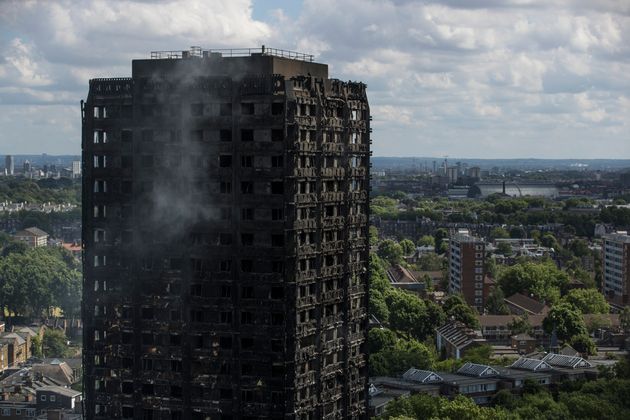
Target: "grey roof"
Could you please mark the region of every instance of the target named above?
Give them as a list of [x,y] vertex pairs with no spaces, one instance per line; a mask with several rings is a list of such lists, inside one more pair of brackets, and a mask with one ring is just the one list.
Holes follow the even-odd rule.
[[564,344],[562,348],[558,351],[558,355],[559,354],[567,356],[578,356],[581,354],[580,353],[568,344]]
[[535,338],[530,335],[526,333],[521,333],[510,337],[513,339],[521,341],[522,340],[535,340]]
[[39,373],[46,377],[50,378],[65,385],[72,385],[75,381],[72,368],[68,364],[64,362],[59,362],[56,364],[34,364],[32,367],[32,371],[35,373]]
[[574,369],[579,368],[589,368],[593,367],[591,363],[580,357],[576,356],[568,356],[559,354],[549,353],[542,360],[546,362],[550,365],[556,367],[566,367]]
[[411,368],[403,374],[403,379],[415,382],[426,383],[437,382],[441,382],[444,380],[437,373],[430,371],[422,370]]
[[461,322],[456,321],[448,323],[441,327],[435,330],[438,334],[452,345],[460,349],[464,348],[473,343],[477,338],[476,333]]
[[29,235],[36,236],[48,236],[48,233],[36,227],[30,227],[16,233],[15,236],[25,236]]
[[32,327],[24,326],[14,326],[13,328],[13,332],[18,333],[23,333],[27,334],[31,337],[37,336],[38,332],[33,329]]
[[461,367],[457,370],[458,374],[469,376],[480,377],[484,377],[498,375],[498,372],[490,366],[468,362]]
[[82,392],[81,391],[77,391],[70,388],[61,387],[61,386],[50,385],[48,386],[44,386],[36,390],[39,391],[43,391],[52,392],[72,398],[73,398],[82,394]]
[[552,374],[552,372],[547,370],[535,372],[523,370],[507,368],[499,366],[493,366],[499,373],[499,377],[507,378],[513,380],[534,379],[538,379],[549,378]]
[[520,369],[532,371],[547,370],[551,368],[551,366],[543,360],[523,357],[521,357],[513,363],[510,368]]
[[17,340],[19,346],[20,345],[27,343],[26,342],[24,338],[18,334],[16,333],[2,333],[0,336],[0,340],[5,339]]
[[486,377],[475,377],[453,373],[441,373],[444,380],[444,383],[452,385],[479,384],[477,383],[496,383],[500,381],[500,379],[496,377],[492,376]]
[[532,315],[537,314],[541,314],[546,307],[546,305],[534,299],[524,295],[520,293],[516,293],[504,299],[506,303],[511,304],[522,309]]

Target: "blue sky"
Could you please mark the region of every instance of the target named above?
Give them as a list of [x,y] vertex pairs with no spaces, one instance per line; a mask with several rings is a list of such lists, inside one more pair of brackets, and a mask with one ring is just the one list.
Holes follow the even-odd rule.
[[630,2],[615,0],[308,0],[299,1],[279,0],[253,1],[243,0],[0,0],[0,154],[40,153],[63,154],[80,152],[79,101],[86,96],[89,78],[131,75],[131,59],[148,57],[150,50],[185,49],[194,44],[209,48],[250,47],[264,45],[313,53],[318,61],[328,63],[332,77],[367,82],[373,117],[373,149],[376,156],[443,156],[485,158],[630,158]]

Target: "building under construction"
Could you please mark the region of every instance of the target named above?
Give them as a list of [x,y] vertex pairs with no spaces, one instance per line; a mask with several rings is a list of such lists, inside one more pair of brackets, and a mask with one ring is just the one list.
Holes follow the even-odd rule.
[[264,48],[256,50],[153,52],[150,59],[133,60],[131,78],[91,79],[88,98],[82,105],[83,136],[84,346],[84,383],[86,419],[358,419],[367,418],[367,370],[366,361],[370,119],[365,84],[329,79],[327,65],[312,62],[312,56]]

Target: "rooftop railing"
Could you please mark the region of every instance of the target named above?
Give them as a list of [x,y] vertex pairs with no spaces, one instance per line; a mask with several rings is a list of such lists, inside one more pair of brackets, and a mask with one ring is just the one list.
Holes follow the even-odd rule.
[[152,51],[150,55],[151,59],[179,59],[197,57],[207,57],[213,54],[218,54],[223,57],[244,57],[259,54],[284,58],[309,62],[314,62],[314,55],[288,50],[272,48],[268,48],[264,46],[257,48],[219,49],[203,49],[197,46],[192,46],[188,51]]

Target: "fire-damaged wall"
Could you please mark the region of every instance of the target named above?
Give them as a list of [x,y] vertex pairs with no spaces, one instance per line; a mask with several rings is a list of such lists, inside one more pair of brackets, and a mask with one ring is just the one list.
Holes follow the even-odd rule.
[[354,419],[367,418],[367,373],[365,344],[367,323],[369,132],[370,121],[365,84],[328,79],[326,65],[274,56],[270,52],[240,57],[205,56],[134,61],[132,78],[91,80],[88,98],[82,106],[83,131],[84,351],[84,383],[87,419],[131,418],[144,419]]

